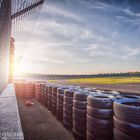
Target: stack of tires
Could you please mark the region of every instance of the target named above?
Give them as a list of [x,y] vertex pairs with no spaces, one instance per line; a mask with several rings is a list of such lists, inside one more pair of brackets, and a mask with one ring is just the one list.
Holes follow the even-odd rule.
[[73,113],[73,96],[75,91],[76,93],[77,89],[73,89],[69,88],[71,89],[66,89],[64,93],[64,97],[63,108],[63,123],[65,128],[72,129],[73,125],[73,115],[72,117]]
[[55,116],[56,115],[57,109],[57,90],[59,86],[60,85],[55,85],[52,89],[52,112]]
[[44,83],[40,83],[40,92],[39,101],[42,105],[43,103],[43,87]]
[[128,99],[124,98],[126,99],[121,99],[114,102],[114,140],[140,140],[140,100],[138,99]]
[[87,140],[112,140],[113,138],[113,103],[115,99],[115,97],[111,96],[104,95],[90,94],[87,99]]
[[49,111],[52,111],[52,94],[53,84],[48,84],[48,88],[47,101],[47,106]]
[[40,90],[40,83],[35,83],[35,97],[39,102]]
[[33,98],[34,96],[34,91],[35,87],[34,89],[34,83],[32,82],[25,82],[25,86],[24,97],[27,98]]
[[87,117],[86,119],[87,109],[87,97],[89,94],[90,93],[83,90],[79,90],[74,93],[73,104],[73,133],[76,138],[82,140],[82,139],[85,140],[86,138],[86,132],[87,128],[86,126],[87,120],[86,122]]
[[48,103],[48,88],[46,83],[44,86],[44,88],[43,93],[44,91],[43,96],[44,100],[43,101],[44,106],[47,107]]
[[63,103],[64,91],[69,87],[59,87],[57,90],[57,119],[61,121],[63,121]]
[[23,98],[24,97],[25,89],[25,84],[22,80],[22,82],[18,81],[16,82],[15,83],[15,88],[16,96],[19,98]]
[[46,105],[46,84],[45,82],[42,86],[42,103],[45,107]]

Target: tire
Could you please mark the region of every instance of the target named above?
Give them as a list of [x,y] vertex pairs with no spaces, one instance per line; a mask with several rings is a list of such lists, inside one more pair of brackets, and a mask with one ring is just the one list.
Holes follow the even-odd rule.
[[85,101],[81,101],[73,100],[73,107],[81,109],[84,109],[84,111],[87,107],[87,102]]
[[87,102],[88,106],[95,107],[95,108],[108,109],[112,109],[113,107],[113,103],[115,99],[115,98],[111,96],[110,98],[110,96],[100,95],[96,96],[98,95],[89,95],[87,99]]
[[74,89],[66,89],[64,93],[66,97],[73,97],[74,93],[76,90]]
[[[138,99],[121,99],[116,101],[115,101],[113,105],[114,107],[114,112],[118,119],[122,119],[123,121],[123,119],[130,120],[130,123],[133,119],[134,120],[133,123],[136,121],[136,122],[140,123],[139,121],[140,119],[139,120],[140,112],[140,100]],[[121,118],[120,117],[120,116],[125,116]],[[120,115],[117,115],[118,114]]]
[[81,123],[73,121],[73,128],[78,129],[79,129],[79,132],[81,130],[85,132],[87,130],[87,126],[85,124],[87,123]]
[[126,95],[117,95],[116,98],[119,99],[126,99],[124,98],[129,99],[140,99],[140,96],[132,95],[128,95],[130,94]]
[[78,123],[81,123],[82,125],[82,123],[86,125],[87,118],[86,115],[84,117],[80,117],[74,114],[73,115],[73,120]]
[[53,85],[51,84],[52,85],[48,85],[48,92],[51,93],[52,93],[52,91]]
[[82,134],[77,132],[76,130],[72,129],[73,134],[76,139],[77,140],[86,140],[86,133],[84,133]]
[[55,86],[52,88],[52,92],[53,96],[57,96],[57,88],[60,86]]
[[52,104],[57,105],[57,101],[52,100]]
[[64,96],[64,102],[65,102],[69,104],[73,104],[73,98]]
[[65,128],[70,129],[72,129],[73,125],[72,127],[72,124],[67,122],[63,120],[63,124]]
[[64,91],[70,87],[60,87],[58,88],[57,89],[57,94],[64,94]]
[[114,128],[113,133],[114,133],[113,140],[140,140],[138,138],[130,136],[125,133],[124,133],[118,129]]
[[87,131],[87,140],[111,140],[113,139],[103,138],[96,137],[91,134]]
[[78,109],[74,107],[73,108],[73,112],[78,112],[80,114],[86,114],[87,112],[87,110]]
[[78,109],[73,107],[73,114],[80,117],[86,116],[87,111],[85,110]]
[[[122,100],[118,100],[114,102],[114,109],[118,112],[123,112],[123,111],[127,113],[134,113],[140,115],[140,107],[139,108],[138,106],[140,106],[140,101],[139,99],[120,99]],[[136,108],[136,103],[137,105],[137,106]],[[131,105],[128,105],[129,104]]]
[[73,112],[72,110],[68,110],[63,108],[63,113],[65,113],[67,115],[72,116]]
[[112,125],[112,129],[104,128],[103,129],[95,127],[90,127],[90,125],[87,125],[87,131],[91,134],[96,137],[102,138],[106,138],[111,139],[113,138],[113,127]]
[[57,96],[52,96],[52,99],[55,101],[57,101]]
[[93,127],[97,126],[99,129],[100,125],[102,128],[103,126],[106,127],[110,126],[111,128],[113,125],[113,121],[109,120],[104,120],[95,118],[88,115],[87,116],[87,123],[91,125],[93,124]]
[[93,117],[100,119],[112,119],[113,117],[113,110],[111,109],[104,109],[96,108],[88,106],[87,107],[87,114]]
[[60,108],[64,109],[63,108],[63,104],[61,103],[57,103],[57,107]]
[[114,110],[114,114],[117,119],[128,122],[129,123],[136,124],[140,125],[140,119],[139,115],[133,114],[122,112],[120,113],[119,111],[119,113],[115,111]]
[[63,106],[64,108],[70,110],[72,110],[73,106],[72,104],[69,104],[65,102],[64,101]]
[[57,99],[62,100],[63,100],[64,96],[64,94],[58,94],[57,97]]
[[59,100],[57,100],[57,104],[59,107],[59,105],[63,107],[63,101]]
[[74,94],[74,100],[83,101],[87,101],[87,97],[90,93],[89,92],[81,91],[76,91]]
[[129,123],[119,120],[115,117],[114,118],[114,124],[115,128],[116,128],[126,133],[127,134],[132,135],[130,136],[135,136],[140,139],[140,125],[133,124]]
[[55,115],[56,115],[56,109],[52,107],[52,114]]
[[106,131],[111,133],[113,129],[113,122],[112,125],[97,125],[96,123],[90,122],[90,124],[87,120],[87,127],[89,130],[93,130],[96,129],[102,131]]
[[120,95],[120,93],[115,91],[101,91],[101,95],[102,94],[109,96],[110,96],[110,95],[115,97],[119,95]]
[[66,122],[72,123],[73,119],[72,117],[64,113],[63,114],[63,120]]

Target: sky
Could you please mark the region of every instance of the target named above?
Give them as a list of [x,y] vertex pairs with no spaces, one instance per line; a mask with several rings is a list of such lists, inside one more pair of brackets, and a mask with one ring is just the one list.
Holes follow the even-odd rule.
[[15,57],[17,62],[20,63],[16,68],[17,71],[28,72],[32,73],[55,74],[89,74],[100,73],[117,72],[140,71],[140,62],[139,64],[140,56],[140,1],[136,0],[132,1],[133,0],[46,0],[35,26],[32,30],[32,36],[28,35],[27,33],[31,28],[35,22],[34,18],[30,19],[30,24],[26,25],[26,29],[20,32],[15,35],[16,43],[16,50]]

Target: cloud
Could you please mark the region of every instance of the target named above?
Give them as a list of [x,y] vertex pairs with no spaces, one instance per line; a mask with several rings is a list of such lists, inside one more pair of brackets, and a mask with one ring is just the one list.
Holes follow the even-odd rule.
[[[72,1],[67,0],[59,2],[55,0],[48,0],[44,6],[38,22],[37,22],[35,30],[33,32],[30,43],[26,40],[30,37],[27,35],[27,31],[32,27],[34,20],[31,21],[26,28],[22,33],[16,35],[16,45],[17,43],[16,56],[23,53],[23,58],[26,62],[30,62],[34,71],[45,73],[70,73],[88,73],[109,71],[124,71],[131,68],[136,68],[135,64],[138,60],[140,56],[139,49],[139,34],[139,12],[134,12],[135,7],[133,7],[127,3],[118,4],[116,1],[108,3],[104,1],[95,1],[77,0],[79,1],[71,0]],[[140,68],[137,64],[137,69]]]
[[130,16],[139,17],[140,17],[140,13],[136,13],[131,10],[128,8],[124,9],[123,8],[123,12]]
[[125,47],[126,55],[123,56],[124,59],[128,59],[130,57],[135,56],[139,54],[140,54],[140,48],[132,48],[127,46]]
[[73,13],[68,11],[68,10],[63,7],[63,9],[59,7],[58,9],[57,6],[51,5],[45,5],[44,7],[44,11],[42,12],[46,13],[57,16],[58,15],[62,16],[64,18],[68,18],[73,19],[79,21],[81,20],[79,16],[75,14],[73,14]]
[[92,51],[99,47],[97,44],[92,44],[92,45],[84,50],[88,51]]

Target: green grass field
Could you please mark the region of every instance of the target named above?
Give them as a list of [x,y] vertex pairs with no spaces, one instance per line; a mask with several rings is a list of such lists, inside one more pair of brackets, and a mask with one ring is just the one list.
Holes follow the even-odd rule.
[[111,77],[109,78],[87,78],[73,79],[67,80],[66,79],[67,83],[73,84],[75,83],[82,84],[86,83],[84,84],[123,84],[136,83],[140,83],[140,77]]

